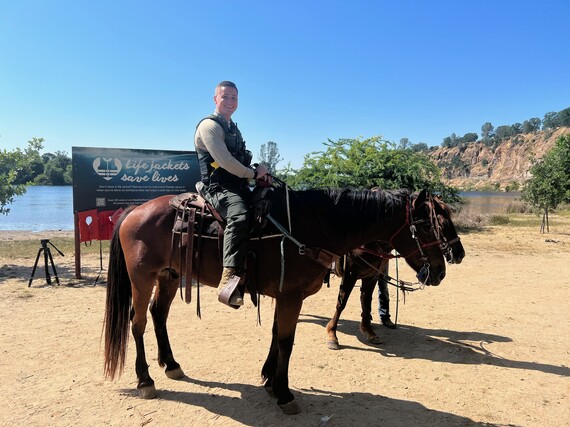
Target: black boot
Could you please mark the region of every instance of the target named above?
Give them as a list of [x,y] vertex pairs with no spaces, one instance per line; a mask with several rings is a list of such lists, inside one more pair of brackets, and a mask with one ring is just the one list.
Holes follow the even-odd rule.
[[383,326],[387,327],[391,329],[395,329],[397,328],[396,324],[395,324],[391,321],[390,316],[382,316],[381,321],[383,325]]

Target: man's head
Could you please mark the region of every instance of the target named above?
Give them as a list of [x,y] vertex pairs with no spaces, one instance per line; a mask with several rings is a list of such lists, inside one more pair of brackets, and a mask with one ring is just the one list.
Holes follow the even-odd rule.
[[214,100],[216,107],[216,111],[229,121],[231,119],[231,115],[237,110],[238,104],[238,90],[236,84],[230,81],[222,81],[216,86]]

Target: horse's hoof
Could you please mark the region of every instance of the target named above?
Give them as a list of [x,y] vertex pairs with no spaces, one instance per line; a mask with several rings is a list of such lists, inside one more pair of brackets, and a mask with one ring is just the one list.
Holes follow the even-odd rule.
[[378,345],[383,343],[383,341],[377,336],[372,336],[367,339],[367,340],[369,343]]
[[180,367],[175,369],[168,371],[170,370],[166,370],[165,372],[166,376],[170,379],[180,379],[184,377],[185,375],[182,369]]
[[150,385],[152,386],[143,387],[138,389],[139,393],[139,396],[143,399],[153,399],[158,396],[157,395],[157,391],[154,385]]
[[340,350],[340,347],[338,341],[329,340],[328,342],[327,340],[327,347],[331,350]]
[[296,414],[301,412],[301,408],[294,399],[292,401],[285,404],[277,404],[285,415],[291,415]]

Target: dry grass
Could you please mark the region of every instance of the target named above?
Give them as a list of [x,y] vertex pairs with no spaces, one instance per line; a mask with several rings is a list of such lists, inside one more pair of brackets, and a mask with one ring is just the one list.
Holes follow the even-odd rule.
[[[482,231],[484,227],[491,226],[522,227],[535,228],[539,231],[542,220],[541,213],[532,212],[519,202],[514,202],[506,207],[504,213],[496,214],[483,214],[467,206],[458,211],[453,217],[453,221],[458,231],[464,233]],[[564,226],[565,224],[570,223],[570,208],[566,205],[549,215],[549,223],[551,228],[560,225]]]
[[[0,241],[0,258],[9,259],[35,259],[40,248],[42,248],[41,239],[36,239],[5,240]],[[60,256],[56,248],[66,256],[73,257],[75,250],[74,237],[57,237],[59,238],[49,239],[50,243],[47,245],[54,259]],[[100,250],[99,242],[94,242],[88,246],[81,244],[81,253],[87,255],[93,254],[98,255]],[[104,253],[108,253],[108,246],[109,242],[101,242]]]
[[[95,241],[90,245],[80,244],[82,279],[75,279],[75,248],[73,232],[47,232],[40,234],[36,233],[0,231],[0,281],[18,278],[30,278],[36,258],[42,246],[41,239],[48,239],[54,246],[48,243],[47,246],[50,250],[61,284],[68,286],[73,286],[96,283],[104,277],[107,266],[109,249],[109,242],[105,241],[101,242]],[[45,261],[42,253],[37,263],[37,267],[33,281],[33,286],[39,286],[45,283],[45,275],[44,271]],[[18,291],[18,298],[26,298],[30,296],[25,288]],[[55,275],[48,260],[48,267],[53,280]],[[63,257],[56,249],[62,252]]]

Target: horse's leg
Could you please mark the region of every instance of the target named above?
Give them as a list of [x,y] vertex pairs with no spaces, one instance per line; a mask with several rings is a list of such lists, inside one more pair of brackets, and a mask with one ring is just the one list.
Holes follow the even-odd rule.
[[155,275],[141,273],[141,268],[131,273],[130,272],[133,292],[131,316],[132,326],[131,328],[135,343],[137,355],[136,357],[135,368],[138,380],[137,388],[141,397],[147,399],[155,398],[157,394],[153,379],[149,376],[148,365],[146,360],[143,335],[146,327],[147,319],[147,311],[152,292],[153,287],[156,281]]
[[371,304],[375,286],[377,282],[377,277],[370,277],[368,278],[363,278],[362,280],[360,297],[362,313],[361,314],[361,319],[360,330],[366,337],[367,341],[373,344],[381,344],[382,342],[372,328],[371,323],[372,319],[371,312],[372,309]]
[[272,338],[269,353],[265,362],[262,368],[262,377],[264,381],[264,386],[267,392],[273,397],[274,396],[272,388],[276,370],[279,352],[278,343],[278,331],[277,310],[275,307],[274,317],[274,321],[272,329]]
[[179,365],[174,359],[169,340],[166,325],[170,307],[173,300],[177,292],[178,279],[172,279],[169,272],[164,271],[159,275],[158,284],[150,309],[153,320],[158,346],[158,362],[161,367],[166,366],[165,372],[168,378],[177,379],[184,377],[184,373]]
[[341,281],[341,282],[337,299],[336,309],[334,315],[328,323],[326,327],[327,335],[328,335],[327,344],[328,348],[332,350],[339,350],[340,348],[337,333],[338,322],[356,282],[357,278],[350,268],[347,268]]
[[296,414],[301,410],[289,388],[288,383],[288,373],[290,357],[292,352],[294,342],[296,327],[301,309],[303,300],[301,295],[277,298],[276,305],[277,339],[278,354],[275,375],[272,382],[272,389],[274,394],[277,398],[277,404],[282,410],[284,414]]

